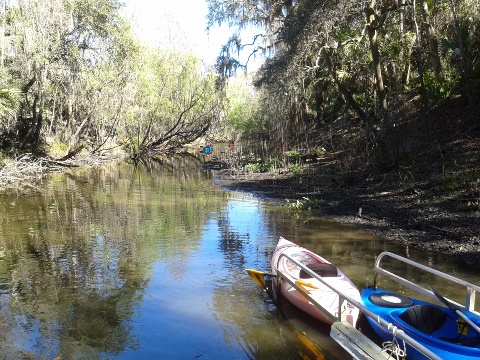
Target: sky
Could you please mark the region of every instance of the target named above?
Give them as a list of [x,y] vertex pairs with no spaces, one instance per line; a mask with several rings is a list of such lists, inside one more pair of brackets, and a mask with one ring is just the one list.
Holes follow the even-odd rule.
[[138,33],[142,40],[153,45],[162,44],[175,44],[183,48],[190,43],[191,50],[204,60],[208,64],[213,64],[220,51],[222,45],[226,43],[232,32],[226,25],[219,27],[217,26],[206,33],[206,17],[208,10],[205,0],[122,0],[127,6],[125,11],[132,16],[135,24],[134,28]]
[[222,39],[226,41],[228,34],[228,28],[224,37],[218,31],[210,36],[205,32],[206,25],[207,5],[204,0],[124,0],[127,6],[127,14],[131,12],[135,24],[134,28],[138,33],[142,39],[148,43],[155,44],[161,43],[176,44],[181,47],[185,47],[185,43],[191,44],[193,51],[206,60],[210,60],[215,52],[215,47],[217,47],[216,53],[218,53],[221,46]]

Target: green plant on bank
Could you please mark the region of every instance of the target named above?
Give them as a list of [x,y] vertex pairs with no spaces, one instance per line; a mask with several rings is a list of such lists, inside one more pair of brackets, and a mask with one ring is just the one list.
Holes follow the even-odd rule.
[[54,157],[60,157],[66,155],[69,149],[67,144],[59,140],[55,140],[51,145],[49,148],[49,150],[50,154]]
[[318,199],[314,198],[303,197],[303,199],[305,199],[304,207],[305,207],[309,210],[320,208],[320,202]]
[[333,209],[338,209],[340,206],[340,201],[337,200],[333,202],[329,205],[331,205]]
[[406,184],[409,183],[414,182],[414,178],[411,172],[409,171],[405,171],[403,172],[398,172],[398,174],[400,181],[402,184]]
[[296,210],[302,210],[303,208],[303,203],[302,201],[298,199],[294,202],[292,202],[288,199],[286,199],[287,205],[286,205],[289,209]]
[[326,149],[322,147],[317,147],[319,148],[314,148],[313,151],[313,155],[314,153],[317,157],[318,156],[322,155],[326,153]]
[[302,172],[303,167],[299,164],[293,164],[289,166],[288,167],[288,171],[292,173],[292,175],[296,176],[300,176]]
[[279,167],[280,163],[280,161],[276,158],[269,158],[268,160],[264,161],[258,160],[260,161],[246,163],[243,167],[244,171],[255,172],[253,173],[262,172],[268,172],[274,169]]
[[245,165],[244,166],[243,168],[244,170],[245,171],[257,173],[255,172],[261,172],[262,166],[260,163],[249,163]]
[[265,171],[269,171],[273,169],[278,168],[280,165],[280,160],[277,158],[273,157],[269,157],[265,163],[264,164]]
[[287,151],[286,154],[288,161],[293,162],[298,162],[300,158],[300,152],[296,150],[289,150],[291,151]]
[[440,178],[440,184],[435,189],[440,192],[449,191],[454,191],[471,187],[475,184],[480,176],[479,172],[471,171],[461,172],[444,173]]
[[436,102],[448,99],[451,94],[452,90],[452,84],[445,81],[441,83],[438,83],[433,75],[430,71],[424,71],[424,77],[425,87],[430,97]]
[[320,202],[318,199],[314,198],[302,197],[303,200],[297,199],[298,200],[292,202],[288,199],[286,200],[288,208],[294,210],[298,211],[299,210],[309,210],[316,209],[320,207]]

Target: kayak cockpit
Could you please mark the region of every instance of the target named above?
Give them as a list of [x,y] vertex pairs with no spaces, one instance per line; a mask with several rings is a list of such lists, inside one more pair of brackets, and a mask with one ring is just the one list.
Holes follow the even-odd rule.
[[[327,263],[315,263],[311,264],[308,264],[305,266],[316,274],[322,277],[335,277],[339,276],[338,270],[333,264]],[[301,269],[299,275],[300,278],[303,279],[313,278],[313,276],[305,271],[305,269]]]
[[410,307],[399,315],[399,318],[414,328],[426,334],[431,334],[442,327],[445,321],[446,316],[444,310],[440,307],[432,305],[416,305]]

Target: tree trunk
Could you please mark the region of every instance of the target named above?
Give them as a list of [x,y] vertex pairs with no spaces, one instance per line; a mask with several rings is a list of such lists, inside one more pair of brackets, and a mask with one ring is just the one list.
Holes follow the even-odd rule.
[[416,38],[417,48],[416,46],[417,60],[417,64],[420,83],[421,87],[420,91],[422,100],[422,106],[424,114],[425,114],[428,108],[428,99],[424,80],[423,61],[422,53],[421,48],[421,36],[418,25],[416,15],[416,2],[417,1],[413,0],[413,19],[415,28]]
[[86,116],[80,125],[77,129],[75,133],[73,134],[69,140],[69,148],[71,148],[77,145],[80,141],[80,136],[88,120],[89,122],[90,118],[90,115]]
[[32,106],[32,117],[31,121],[29,121],[27,133],[25,135],[23,140],[20,145],[20,148],[24,148],[29,144],[36,144],[35,137],[37,126],[38,117],[37,110],[37,106],[39,99],[39,98],[38,94],[34,94],[34,98]]
[[[461,55],[462,73],[464,79],[470,106],[477,115],[479,111],[478,97],[475,91],[475,87],[472,83],[470,77],[470,73],[466,54],[462,37],[457,13],[454,0],[451,0],[451,7],[454,20],[454,26]],[[478,120],[476,124],[478,126]]]
[[438,40],[436,36],[434,28],[431,24],[427,0],[423,0],[423,20],[426,29],[425,33],[427,37],[428,42],[430,63],[436,79],[438,83],[442,83],[443,81],[442,69],[439,55],[438,44]]
[[38,113],[34,122],[35,126],[35,129],[33,141],[32,141],[34,145],[38,145],[40,138],[41,133],[41,129],[43,125],[43,110],[44,104],[43,97],[40,97],[40,103]]
[[1,6],[2,6],[1,12],[2,20],[1,35],[0,33],[1,39],[1,45],[0,66],[4,67],[5,63],[5,41],[6,21],[6,1],[3,1]]
[[328,69],[339,91],[342,95],[349,105],[364,122],[368,122],[368,116],[357,102],[356,102],[351,93],[339,80],[336,70],[333,65],[329,55],[323,46],[320,51],[320,55]]
[[375,19],[374,0],[366,4],[366,9],[367,30],[373,62],[375,77],[376,88],[378,93],[380,106],[381,106],[382,118],[383,123],[384,127],[388,126],[388,111],[387,104],[386,95],[384,87],[381,67],[380,56],[377,39],[377,32],[375,26]]

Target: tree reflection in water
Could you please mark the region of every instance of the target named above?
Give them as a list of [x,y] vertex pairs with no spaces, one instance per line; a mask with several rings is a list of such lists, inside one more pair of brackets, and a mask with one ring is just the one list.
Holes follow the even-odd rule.
[[[102,354],[117,354],[127,348],[138,349],[138,340],[132,332],[131,320],[135,315],[135,307],[149,282],[153,263],[185,258],[198,246],[206,214],[202,208],[219,208],[223,198],[209,195],[217,191],[211,183],[210,174],[199,171],[199,162],[193,157],[181,157],[133,165],[124,163],[112,164],[93,169],[89,168],[49,176],[37,188],[14,193],[0,195],[0,223],[0,304],[1,308],[0,345],[2,356],[14,358],[20,356],[54,358],[98,357]],[[178,269],[172,267],[172,276],[178,277]]]
[[[164,359],[206,358],[213,359],[301,359],[310,358],[341,359],[345,357],[318,324],[310,324],[305,317],[284,306],[279,311],[245,273],[245,267],[269,271],[269,259],[280,234],[327,258],[339,267],[360,287],[371,280],[374,255],[386,249],[425,263],[446,272],[460,274],[463,270],[447,262],[442,254],[429,254],[373,237],[306,214],[298,220],[281,206],[243,194],[224,191],[214,186],[211,173],[201,170],[201,161],[192,156],[168,158],[135,164],[114,163],[96,168],[84,168],[49,176],[35,187],[0,193],[0,358],[71,359],[81,358]],[[468,274],[462,273],[461,277],[469,281]]]

